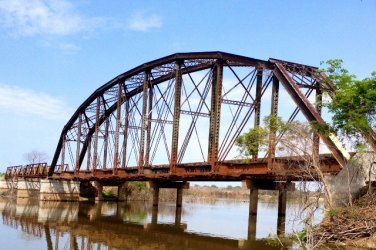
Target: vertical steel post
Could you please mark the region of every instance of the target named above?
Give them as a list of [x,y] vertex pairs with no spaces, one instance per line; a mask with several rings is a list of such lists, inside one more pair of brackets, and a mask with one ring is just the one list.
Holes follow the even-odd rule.
[[65,152],[66,136],[64,133],[63,138],[62,144],[61,155],[61,163],[60,167],[59,172],[62,173],[64,169],[65,159]]
[[93,162],[93,166],[92,171],[94,174],[94,172],[97,167],[98,155],[98,151],[99,127],[100,108],[101,103],[100,96],[97,97],[96,112],[95,130],[94,141],[94,149]]
[[145,134],[147,118],[146,109],[147,111],[147,91],[149,83],[149,72],[145,72],[144,74],[143,91],[142,114],[141,136],[140,141],[140,151],[138,166],[138,172],[139,174],[143,174],[144,170],[145,160],[144,162],[145,143]]
[[81,129],[82,125],[82,113],[79,113],[78,117],[77,134],[77,140],[76,155],[76,159],[75,166],[74,170],[76,174],[78,170],[79,172],[80,164],[80,159],[79,161],[80,155],[81,137],[81,133],[82,133]]
[[119,83],[118,85],[117,102],[116,119],[115,138],[114,152],[113,167],[113,174],[116,174],[117,172],[119,157],[119,138],[120,128],[121,114],[122,94],[122,83]]
[[215,171],[215,165],[218,160],[219,133],[220,123],[221,108],[222,88],[223,68],[223,64],[222,60],[218,60],[215,68],[213,74],[214,75],[212,85],[211,107],[210,116],[210,128],[209,135],[208,156],[208,160],[212,167],[212,171]]
[[[313,135],[313,143],[312,147],[313,153],[312,151],[314,162],[315,160],[318,164],[319,159],[319,155],[320,139],[319,134],[316,132],[314,132]],[[317,89],[316,91],[315,100],[315,107],[317,111],[320,115],[321,117],[322,111],[322,94],[321,89]]]
[[[271,102],[272,100],[271,107],[271,114],[273,121],[278,115],[278,110],[279,90],[279,82],[278,78],[274,75],[273,78],[272,91]],[[275,157],[275,152],[276,144],[275,146],[276,140],[276,130],[273,124],[271,124],[270,132],[269,137],[268,158],[268,168],[272,170],[273,160]]]
[[129,124],[129,100],[126,100],[125,103],[125,115],[124,119],[125,119],[124,123],[124,127],[123,132],[124,133],[123,137],[122,154],[123,152],[122,159],[122,163],[121,168],[125,169],[124,168],[126,167],[127,149],[128,128]]
[[148,98],[149,96],[148,107],[148,113],[147,118],[148,116],[147,124],[146,143],[145,162],[145,166],[147,166],[151,163],[149,163],[150,157],[151,136],[151,127],[152,111],[153,105],[152,107],[153,95],[153,89],[151,85],[149,88],[149,93]]
[[107,163],[108,147],[109,130],[109,125],[110,121],[108,120],[111,118],[107,117],[106,116],[105,127],[104,143],[104,147],[103,162],[103,169],[106,169],[107,167]]
[[176,64],[175,85],[174,107],[173,125],[172,132],[171,158],[170,167],[170,172],[174,173],[176,172],[176,168],[178,156],[178,144],[179,130],[181,102],[181,96],[182,78],[182,74],[181,70],[182,62],[177,60]]
[[[257,69],[256,89],[255,110],[254,128],[255,128],[260,126],[261,108],[261,102],[262,86],[262,82],[263,72],[262,67],[261,69]],[[258,149],[255,155],[253,155],[253,160],[256,161],[257,161],[258,155]]]
[[88,140],[87,151],[87,165],[86,170],[88,171],[90,170],[91,158],[91,138],[92,140],[91,136]]

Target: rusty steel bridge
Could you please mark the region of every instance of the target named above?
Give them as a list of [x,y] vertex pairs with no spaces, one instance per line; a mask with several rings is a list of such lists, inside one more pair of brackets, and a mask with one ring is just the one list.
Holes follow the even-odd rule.
[[[119,75],[93,92],[75,112],[63,129],[51,165],[39,164],[9,167],[6,173],[6,178],[22,177],[29,178],[44,178],[72,180],[99,180],[103,182],[130,181],[134,180],[205,181],[258,179],[285,180],[296,180],[304,178],[306,169],[301,168],[304,160],[298,156],[279,156],[276,152],[278,143],[283,135],[274,131],[270,133],[267,149],[261,157],[261,152],[251,160],[237,159],[236,138],[250,129],[261,125],[263,116],[280,115],[282,107],[284,115],[290,111],[287,121],[292,121],[299,115],[303,115],[307,121],[320,125],[326,125],[321,113],[323,92],[331,95],[336,91],[324,74],[315,67],[275,59],[263,60],[221,52],[202,52],[198,53],[179,53],[148,62]],[[325,173],[337,173],[346,163],[350,156],[341,146],[335,136],[318,130],[312,136],[312,156],[319,160],[320,169]],[[325,145],[330,153],[319,155],[320,143]],[[376,149],[376,136],[372,135],[371,145]],[[291,100],[295,107],[288,109],[285,103]]]

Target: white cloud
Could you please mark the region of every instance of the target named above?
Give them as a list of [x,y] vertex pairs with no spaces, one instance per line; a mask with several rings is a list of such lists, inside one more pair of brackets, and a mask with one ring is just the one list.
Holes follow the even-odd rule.
[[3,26],[9,29],[13,35],[24,36],[47,35],[69,35],[85,31],[91,30],[101,25],[103,20],[100,18],[87,18],[83,16],[75,10],[72,4],[65,0],[0,0],[0,18],[2,26]]
[[133,14],[128,22],[128,28],[132,30],[146,32],[154,28],[158,28],[162,27],[162,18],[159,16],[154,14],[150,15],[145,14],[147,13],[141,12],[137,12]]
[[71,109],[64,101],[60,99],[41,92],[37,92],[33,90],[23,88],[16,86],[0,85],[0,111],[10,113],[17,115],[30,115],[37,116],[44,119],[51,120],[67,120],[71,113]]

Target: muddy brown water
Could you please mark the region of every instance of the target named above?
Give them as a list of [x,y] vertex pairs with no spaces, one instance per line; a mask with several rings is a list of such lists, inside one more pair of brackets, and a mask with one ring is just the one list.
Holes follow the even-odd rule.
[[[283,248],[270,238],[277,234],[277,203],[272,201],[264,202],[259,200],[257,220],[250,218],[248,214],[249,202],[222,200],[214,202],[203,202],[183,203],[182,209],[176,209],[175,204],[170,202],[160,203],[158,209],[153,208],[150,202],[129,202],[125,203],[107,202],[40,202],[36,200],[22,199],[8,199],[0,198],[0,249],[144,249],[255,249],[293,249],[297,247],[292,243],[284,242]],[[298,223],[299,211],[299,204],[288,203],[287,213],[284,219],[283,229],[278,228],[288,234],[303,227]],[[322,212],[318,212],[315,220],[320,221],[322,217]]]

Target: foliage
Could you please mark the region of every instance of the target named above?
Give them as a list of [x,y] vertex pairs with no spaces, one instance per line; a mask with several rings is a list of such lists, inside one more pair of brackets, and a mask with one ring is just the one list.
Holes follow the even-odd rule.
[[[347,70],[342,67],[342,60],[329,60],[324,63],[327,68],[323,70],[328,74],[328,80],[334,84],[336,90],[332,97],[332,101],[325,104],[329,111],[333,113],[333,128],[337,131],[349,136],[353,136],[360,139],[359,135],[368,133],[370,127],[376,128],[376,72],[372,73],[371,77],[361,80],[357,80],[355,75],[351,74]],[[356,141],[360,144],[360,140]]]
[[252,128],[247,132],[239,136],[236,140],[236,144],[239,148],[241,155],[248,158],[252,156],[257,156],[259,151],[264,151],[267,149],[268,141],[268,137],[272,130],[273,131],[278,132],[282,132],[286,130],[286,125],[280,117],[274,116],[269,116],[264,118],[264,122],[265,126],[259,126]]
[[133,188],[132,187],[139,189],[137,190],[142,190],[146,189],[146,182],[137,181],[129,183],[129,186],[132,186],[129,188]]
[[328,211],[328,216],[331,218],[336,217],[334,216],[338,216],[339,212],[338,209],[335,209],[333,208]]
[[108,191],[103,191],[102,194],[103,198],[107,199],[110,198],[116,198],[116,195],[110,190],[106,190]]

